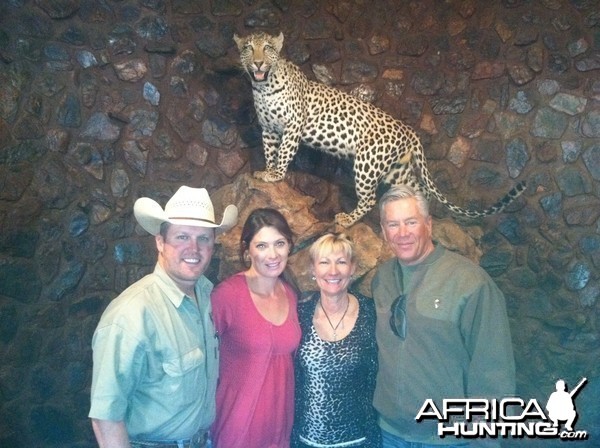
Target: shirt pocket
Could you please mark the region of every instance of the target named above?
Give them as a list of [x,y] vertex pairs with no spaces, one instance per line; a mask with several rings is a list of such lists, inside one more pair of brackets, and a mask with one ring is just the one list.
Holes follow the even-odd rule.
[[200,367],[203,363],[205,359],[205,355],[199,347],[197,347],[178,358],[171,359],[163,362],[162,366],[166,374],[172,377],[180,377],[193,370]]

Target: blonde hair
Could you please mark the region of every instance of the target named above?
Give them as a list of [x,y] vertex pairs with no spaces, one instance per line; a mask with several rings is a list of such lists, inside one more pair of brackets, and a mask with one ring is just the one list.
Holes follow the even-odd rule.
[[354,250],[354,245],[350,239],[343,233],[336,234],[334,233],[327,233],[316,240],[311,246],[309,250],[309,255],[312,263],[321,258],[326,254],[330,254],[338,252],[341,252],[354,264],[356,256]]

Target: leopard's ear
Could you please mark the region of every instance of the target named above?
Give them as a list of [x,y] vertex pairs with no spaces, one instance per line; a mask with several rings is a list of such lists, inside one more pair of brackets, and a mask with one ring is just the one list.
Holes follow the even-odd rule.
[[240,37],[236,34],[233,35],[233,40],[234,40],[239,50],[241,50],[243,46],[243,43],[244,39]]
[[280,32],[279,35],[273,38],[273,42],[277,52],[280,52],[283,46],[284,36],[282,32]]

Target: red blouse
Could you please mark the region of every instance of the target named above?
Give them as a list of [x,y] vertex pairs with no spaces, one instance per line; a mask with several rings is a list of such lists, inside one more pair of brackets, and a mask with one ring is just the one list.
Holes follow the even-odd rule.
[[219,284],[213,291],[211,299],[214,323],[220,339],[220,373],[216,396],[217,416],[212,428],[212,440],[215,448],[289,448],[294,414],[294,381],[293,358],[301,337],[297,314],[297,299],[293,290],[286,283],[285,288],[289,303],[289,312],[286,320],[280,325],[272,324],[260,314],[251,297],[244,273],[238,273]]

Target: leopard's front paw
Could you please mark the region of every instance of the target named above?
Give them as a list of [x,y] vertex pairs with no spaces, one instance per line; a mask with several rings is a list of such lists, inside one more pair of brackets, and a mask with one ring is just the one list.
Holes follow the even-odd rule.
[[257,171],[253,173],[253,177],[257,179],[265,181],[265,179],[268,174],[268,172],[266,171]]
[[277,182],[283,179],[284,176],[278,174],[270,171],[257,171],[255,172],[254,173],[254,177],[265,182]]
[[335,222],[336,224],[346,228],[352,226],[357,220],[350,215],[351,214],[343,213],[339,213],[335,215]]

